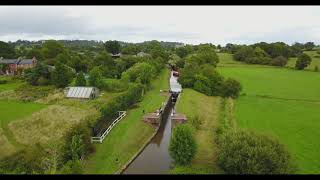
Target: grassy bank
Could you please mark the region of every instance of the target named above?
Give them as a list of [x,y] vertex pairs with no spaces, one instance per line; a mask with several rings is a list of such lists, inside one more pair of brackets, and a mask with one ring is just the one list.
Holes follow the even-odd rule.
[[220,98],[207,96],[191,89],[184,89],[180,97],[176,106],[177,112],[186,114],[187,118],[189,119],[188,123],[190,124],[190,119],[198,115],[202,121],[202,123],[199,129],[195,131],[195,136],[198,148],[196,155],[194,159],[189,167],[176,167],[170,172],[177,174],[205,174],[220,173],[216,165],[216,146],[214,140],[215,135],[214,130],[218,125]]
[[168,90],[169,88],[168,80],[169,76],[169,72],[166,68],[159,76],[159,78],[153,81],[151,90],[147,91],[147,92],[143,98],[142,102],[138,103],[137,106],[127,111],[127,116],[117,124],[117,125],[110,133],[106,138],[102,144],[96,144],[96,152],[90,156],[85,165],[85,173],[111,174],[116,172],[123,167],[153,133],[155,131],[153,127],[146,123],[142,122],[143,112],[144,109],[146,113],[148,112],[152,112],[161,106],[161,103],[164,102],[167,97],[160,94],[160,90]]

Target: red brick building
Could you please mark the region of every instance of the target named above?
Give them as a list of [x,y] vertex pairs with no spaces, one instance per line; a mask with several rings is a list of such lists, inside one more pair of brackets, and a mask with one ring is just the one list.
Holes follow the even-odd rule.
[[37,61],[35,57],[31,58],[33,59],[20,59],[22,58],[16,59],[0,59],[0,65],[4,65],[2,69],[0,69],[0,73],[4,74],[11,75],[17,74],[19,69],[23,70],[22,71],[26,69],[35,67],[37,63]]

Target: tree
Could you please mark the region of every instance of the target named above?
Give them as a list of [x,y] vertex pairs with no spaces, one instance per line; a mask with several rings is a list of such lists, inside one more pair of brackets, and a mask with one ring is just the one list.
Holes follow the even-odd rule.
[[231,130],[225,134],[224,133],[218,143],[219,147],[218,165],[225,173],[230,174],[288,174],[293,173],[296,169],[293,163],[291,156],[284,145],[280,144],[278,140],[274,138],[270,137],[266,135],[261,135],[249,130]]
[[153,66],[148,63],[144,62],[140,62],[142,63],[137,63],[130,68],[122,74],[122,78],[130,82],[136,82],[141,83],[145,85],[148,85],[150,82],[153,76],[153,74],[155,70]]
[[109,40],[111,41],[106,41],[104,45],[105,45],[105,50],[106,48],[107,52],[114,54],[118,54],[120,51],[120,47],[121,49],[120,43],[117,41],[113,41]]
[[243,62],[248,61],[246,60],[255,56],[255,52],[253,48],[249,46],[243,46],[237,50],[233,56],[233,58],[237,61],[241,61]]
[[84,74],[81,72],[77,74],[76,79],[75,85],[78,86],[86,86],[86,80]]
[[288,59],[282,56],[279,56],[271,60],[270,65],[274,66],[278,66],[283,67],[287,64],[288,60]]
[[197,147],[195,139],[191,129],[188,125],[183,124],[176,127],[175,127],[172,135],[170,140],[169,149],[170,156],[174,159],[175,163],[179,165],[186,165],[190,164],[195,155]]
[[299,70],[302,70],[309,65],[310,65],[311,61],[310,55],[309,57],[308,55],[304,53],[300,55],[299,55],[295,65],[295,68]]
[[92,86],[100,88],[102,85],[103,84],[102,79],[103,78],[102,75],[101,69],[98,67],[94,67],[89,73],[89,75],[88,82],[90,86]]
[[133,44],[129,44],[127,45],[121,49],[121,53],[123,54],[132,55],[137,55],[140,51],[140,49],[137,45]]
[[223,82],[222,92],[221,93],[223,97],[228,97],[237,98],[239,95],[242,89],[242,88],[241,84],[237,81],[233,79],[229,78],[227,79]]
[[63,53],[65,50],[65,48],[62,43],[59,42],[54,40],[47,40],[42,46],[42,50],[41,50],[43,54],[44,58],[49,59],[55,58],[55,57],[61,53]]
[[316,45],[312,42],[308,42],[304,44],[305,49],[308,51],[314,50],[313,49],[315,46]]
[[69,67],[63,64],[58,62],[55,67],[54,71],[52,73],[52,82],[55,86],[59,88],[63,88],[67,86],[71,83],[73,76],[73,74]]
[[39,81],[38,81],[41,77],[48,80],[50,79],[50,73],[48,67],[48,66],[41,62],[38,62],[36,66],[33,68],[26,69],[24,72],[24,76],[27,82],[32,85],[38,85]]
[[39,49],[34,48],[32,49],[31,50],[27,52],[26,57],[27,58],[32,59],[33,57],[37,57],[35,58],[39,61],[43,61],[44,59],[44,57],[41,50]]
[[14,47],[11,45],[5,42],[1,41],[0,42],[0,57],[7,58],[15,58],[16,54],[15,53]]

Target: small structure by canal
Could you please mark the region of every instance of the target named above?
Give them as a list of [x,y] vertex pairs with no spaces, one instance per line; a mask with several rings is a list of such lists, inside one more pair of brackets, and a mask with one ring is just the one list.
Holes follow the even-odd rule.
[[[174,105],[170,107],[170,111],[165,113],[157,133],[150,142],[135,160],[124,170],[123,174],[168,174],[172,163],[172,160],[169,154],[169,150],[168,150],[172,127],[171,114],[173,111],[172,109]],[[174,102],[175,99],[182,90],[181,86],[177,81],[178,78],[173,76],[173,74],[171,71],[170,84],[170,93],[171,91]]]

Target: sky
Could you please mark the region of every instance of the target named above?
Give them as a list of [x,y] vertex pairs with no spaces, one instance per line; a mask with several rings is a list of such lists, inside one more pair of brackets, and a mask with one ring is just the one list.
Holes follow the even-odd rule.
[[77,39],[94,40],[117,40],[129,42],[140,42],[152,40],[182,42],[188,44],[211,43],[224,45],[227,43],[246,44],[250,44],[263,41],[266,42],[274,42],[281,41],[290,44],[297,42],[306,42],[310,41],[320,44],[320,6],[0,6],[0,41],[15,41],[19,39],[28,40],[59,39],[66,39],[73,40]]

